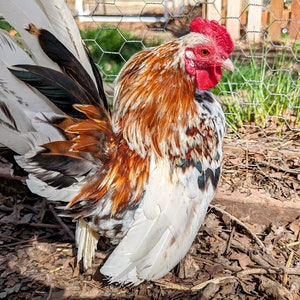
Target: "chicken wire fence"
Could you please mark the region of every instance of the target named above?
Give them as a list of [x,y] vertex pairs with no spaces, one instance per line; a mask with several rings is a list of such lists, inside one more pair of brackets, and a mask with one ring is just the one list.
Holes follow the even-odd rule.
[[124,63],[136,52],[144,48],[154,46],[187,33],[190,21],[197,16],[216,20],[226,27],[233,38],[236,46],[232,57],[235,65],[235,72],[231,74],[224,72],[223,80],[213,91],[219,98],[225,111],[229,127],[236,132],[242,127],[249,126],[256,126],[262,129],[271,127],[280,134],[287,130],[299,131],[300,115],[299,109],[300,105],[299,53],[300,45],[299,35],[300,17],[300,1],[293,0],[289,1],[277,0],[268,1],[264,0],[239,1],[233,0],[198,1],[188,0],[108,0],[104,1],[86,0],[66,1],[71,8],[82,32],[82,36],[101,72],[106,83],[106,92],[111,96],[113,88],[113,82]]

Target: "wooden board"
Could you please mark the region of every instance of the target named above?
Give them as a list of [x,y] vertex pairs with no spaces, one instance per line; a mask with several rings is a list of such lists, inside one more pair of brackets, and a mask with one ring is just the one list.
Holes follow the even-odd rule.
[[251,0],[251,2],[249,5],[248,11],[247,30],[247,37],[248,41],[252,43],[254,42],[256,43],[260,41],[262,36],[262,31],[261,33],[262,27],[262,8],[263,1],[261,0]]
[[217,0],[213,2],[215,3],[208,3],[207,5],[207,9],[206,13],[207,15],[207,19],[212,20],[220,21],[219,20],[221,19],[222,15],[222,0]]
[[240,37],[240,26],[241,26],[240,22],[239,17],[241,13],[241,0],[228,0],[227,5],[227,12],[226,27],[228,31],[231,35],[233,39],[234,40],[238,40]]
[[291,13],[291,18],[292,22],[290,23],[289,30],[289,37],[294,39],[295,38],[300,38],[300,34],[299,30],[300,26],[300,2],[299,4],[298,0],[292,0]]
[[269,6],[270,14],[269,33],[269,38],[272,42],[276,42],[280,41],[281,31],[281,27],[282,27],[280,19],[282,19],[283,15],[283,6],[284,4],[282,0],[271,0]]

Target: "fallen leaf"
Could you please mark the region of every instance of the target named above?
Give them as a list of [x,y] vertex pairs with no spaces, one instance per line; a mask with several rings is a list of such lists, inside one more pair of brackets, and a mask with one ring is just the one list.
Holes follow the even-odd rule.
[[300,236],[299,235],[300,227],[300,217],[297,218],[289,224],[288,228],[292,230],[296,237]]
[[244,269],[249,265],[253,262],[252,261],[249,256],[243,253],[237,253],[235,252],[231,254],[230,257],[232,260],[236,260],[238,261],[241,268]]

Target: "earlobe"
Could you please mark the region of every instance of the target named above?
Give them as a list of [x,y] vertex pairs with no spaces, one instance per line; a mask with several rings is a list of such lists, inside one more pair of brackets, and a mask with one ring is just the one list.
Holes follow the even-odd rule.
[[184,59],[185,63],[185,68],[186,72],[190,75],[195,76],[195,64],[193,60],[186,56]]
[[188,49],[185,51],[185,54],[186,58],[193,60],[196,58],[193,51]]

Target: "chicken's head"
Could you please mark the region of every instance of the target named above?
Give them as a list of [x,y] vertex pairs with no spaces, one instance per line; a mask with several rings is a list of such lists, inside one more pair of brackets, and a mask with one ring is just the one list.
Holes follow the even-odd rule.
[[198,89],[205,90],[212,88],[221,80],[222,74],[222,68],[232,71],[234,70],[233,64],[229,57],[234,48],[233,42],[225,27],[222,26],[215,21],[210,21],[199,18],[195,18],[191,23],[190,28],[192,33],[199,34],[200,42],[197,42],[193,45],[185,49],[185,69],[187,73],[195,78],[195,83]]

